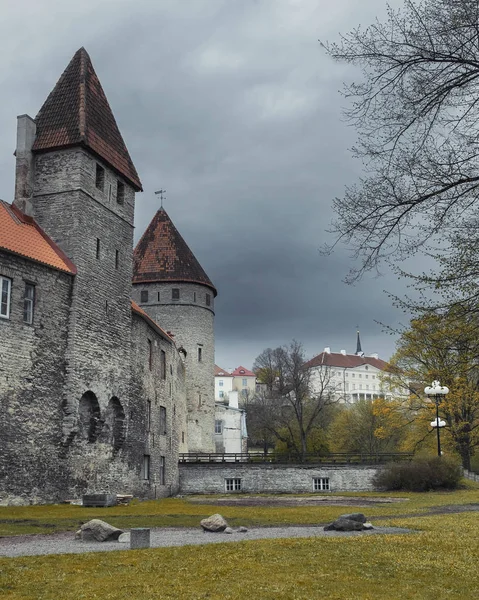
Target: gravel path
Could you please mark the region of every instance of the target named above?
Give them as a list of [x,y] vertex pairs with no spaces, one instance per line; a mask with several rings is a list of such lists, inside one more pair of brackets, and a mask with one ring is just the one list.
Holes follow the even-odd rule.
[[[324,531],[322,526],[308,526],[304,527],[293,526],[289,527],[261,527],[251,528],[245,533],[235,532],[231,534],[206,533],[198,528],[163,528],[151,529],[151,547],[167,547],[187,545],[199,545],[261,539],[280,538],[360,536],[369,535],[411,533],[409,529],[390,527],[380,527],[360,532],[346,532]],[[74,539],[74,533],[69,532],[47,535],[29,535],[0,538],[0,556],[13,557],[31,555],[60,554],[128,550],[130,543],[108,542],[88,542]]]

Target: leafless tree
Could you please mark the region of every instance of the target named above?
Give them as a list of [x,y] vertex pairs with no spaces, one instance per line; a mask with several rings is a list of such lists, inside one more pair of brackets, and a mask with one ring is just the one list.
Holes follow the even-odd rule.
[[479,2],[475,0],[405,0],[403,9],[396,10],[389,7],[386,22],[377,21],[365,29],[360,27],[341,37],[339,43],[322,43],[332,59],[361,67],[362,74],[357,82],[345,86],[343,92],[349,103],[344,115],[358,130],[358,141],[352,152],[364,162],[365,175],[358,184],[346,189],[344,197],[334,201],[337,218],[332,228],[338,241],[349,243],[360,266],[350,272],[347,281],[354,281],[367,270],[377,270],[382,260],[397,264],[419,251],[429,253],[439,260],[439,269],[434,273],[418,277],[418,281],[446,291],[453,301],[458,289],[470,299],[476,300],[479,269],[479,220],[477,214],[479,195]]

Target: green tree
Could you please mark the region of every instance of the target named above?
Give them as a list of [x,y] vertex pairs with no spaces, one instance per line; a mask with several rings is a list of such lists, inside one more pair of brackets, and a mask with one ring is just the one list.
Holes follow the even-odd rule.
[[409,329],[403,332],[398,342],[397,351],[390,361],[391,365],[390,380],[393,385],[408,381],[418,383],[411,386],[412,393],[410,407],[423,431],[429,422],[435,420],[435,405],[425,400],[422,390],[434,380],[440,380],[441,384],[449,387],[450,393],[442,398],[439,408],[441,417],[445,419],[447,425],[443,430],[445,439],[460,455],[464,468],[470,469],[471,457],[479,443],[479,321],[477,316],[466,313],[459,307],[443,312],[427,313],[420,318],[412,320]]

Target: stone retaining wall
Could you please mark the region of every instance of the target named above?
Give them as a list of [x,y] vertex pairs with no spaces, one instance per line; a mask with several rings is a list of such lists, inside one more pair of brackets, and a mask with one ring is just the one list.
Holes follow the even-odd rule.
[[246,493],[307,493],[326,490],[314,490],[314,479],[328,480],[329,489],[332,493],[351,491],[374,491],[372,479],[380,467],[376,466],[277,465],[269,464],[246,464],[242,463],[228,464],[187,464],[180,463],[179,467],[180,475],[180,494],[218,494],[226,492],[226,480],[233,480],[240,479],[240,491]]

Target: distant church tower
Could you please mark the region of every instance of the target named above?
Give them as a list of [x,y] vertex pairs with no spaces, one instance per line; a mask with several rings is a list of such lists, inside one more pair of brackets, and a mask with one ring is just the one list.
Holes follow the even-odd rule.
[[190,452],[215,452],[214,439],[214,302],[217,292],[214,286],[164,209],[160,207],[134,250],[133,298],[162,328],[173,334],[178,348],[186,351],[186,385],[188,434],[187,444]]

